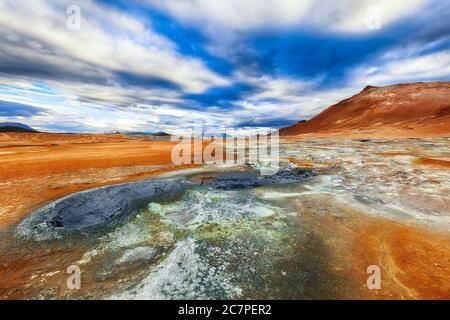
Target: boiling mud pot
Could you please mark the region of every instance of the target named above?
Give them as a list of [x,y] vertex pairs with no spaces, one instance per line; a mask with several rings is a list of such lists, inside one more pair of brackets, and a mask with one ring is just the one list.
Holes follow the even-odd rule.
[[[305,231],[285,197],[303,191],[302,184],[313,176],[313,172],[293,167],[285,167],[273,176],[261,176],[250,168],[234,172],[201,173],[96,189],[66,197],[39,210],[20,223],[14,231],[14,247],[21,250],[14,255],[19,257],[32,250],[40,262],[25,270],[28,290],[23,291],[31,297],[58,298],[178,299],[276,298],[334,298],[335,294],[332,289],[342,281],[327,270],[326,261],[322,260],[320,242]],[[48,276],[50,271],[63,273],[69,264],[77,264],[82,272],[82,288],[75,291],[67,290],[64,285]]]

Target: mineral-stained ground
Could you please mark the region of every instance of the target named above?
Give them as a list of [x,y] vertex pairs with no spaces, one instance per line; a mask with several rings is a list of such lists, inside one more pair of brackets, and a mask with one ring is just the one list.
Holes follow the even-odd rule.
[[[119,155],[127,143],[136,144],[134,151],[128,154],[128,166],[116,163],[111,167],[104,165],[95,172],[86,167],[82,171],[51,173],[37,177],[18,170],[20,177],[4,176],[0,183],[2,195],[1,210],[7,213],[0,235],[0,298],[67,299],[312,299],[450,299],[450,138],[360,139],[329,140],[322,138],[305,140],[289,139],[282,141],[280,171],[273,176],[259,176],[258,167],[246,166],[213,167],[186,169],[152,176],[151,183],[165,185],[169,182],[177,188],[150,198],[119,216],[78,231],[67,216],[53,224],[48,213],[31,212],[48,202],[69,193],[131,180],[126,175],[137,175],[142,180],[151,170],[141,165],[160,165],[159,170],[166,169],[169,164],[150,159],[144,164],[140,163],[138,149],[145,143],[138,141],[99,142],[97,147],[90,143],[91,158],[113,146]],[[40,190],[48,190],[57,176],[62,189],[77,179],[86,186],[65,190],[39,202],[33,184]],[[75,264],[81,269],[81,290],[67,289],[67,268]],[[366,284],[368,278],[367,267],[377,265],[381,271],[381,289],[369,289]],[[4,197],[17,181],[26,191],[9,199]],[[95,206],[111,198],[104,198],[105,191],[93,190]],[[135,196],[136,186],[127,185],[119,191]],[[16,151],[4,148],[0,159]],[[83,226],[99,221],[83,217]],[[58,146],[31,147],[36,152]],[[32,165],[53,158],[48,153]],[[115,180],[107,170],[114,170],[121,179]],[[75,193],[70,200],[73,206],[79,196]],[[58,159],[64,164],[67,154]],[[167,151],[162,143],[157,148]],[[118,191],[114,185],[108,192]],[[25,160],[32,162],[32,154]],[[98,183],[103,178],[109,183]],[[13,214],[16,205],[19,214]],[[57,175],[67,175],[66,180]]]

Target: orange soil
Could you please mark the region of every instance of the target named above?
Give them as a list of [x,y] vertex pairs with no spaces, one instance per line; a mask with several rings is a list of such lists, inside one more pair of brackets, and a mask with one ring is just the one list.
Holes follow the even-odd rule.
[[384,157],[388,157],[403,156],[412,156],[413,154],[409,152],[378,152],[380,153],[376,153],[376,155]]
[[18,221],[27,214],[48,202],[70,193],[105,185],[140,179],[171,170],[183,168],[188,166],[174,166],[171,161],[171,151],[176,142],[140,140],[129,140],[119,135],[63,134],[26,133],[0,133],[0,191],[2,195],[0,202],[0,228],[5,228]]
[[414,161],[414,164],[419,165],[423,165],[434,166],[444,168],[450,169],[450,161],[446,160],[430,159],[426,158],[422,158]]
[[382,285],[384,282],[384,289],[377,292],[371,292],[374,298],[417,299],[450,299],[450,245],[450,237],[424,228],[387,221],[371,219],[369,225],[361,230],[355,243],[357,252],[361,255],[367,257],[366,261],[380,266],[382,271]]
[[[312,201],[303,201],[301,206],[298,210],[299,216],[303,223],[308,224],[307,230],[311,230],[321,238],[326,247],[324,253],[329,266],[336,274],[340,274],[346,279],[354,279],[353,287],[347,283],[338,291],[343,299],[450,299],[450,235],[444,231],[432,230],[427,227],[403,223],[369,215],[339,204],[326,197],[322,197]],[[369,265],[378,265],[381,270],[381,290],[369,290],[366,286],[366,282],[369,275],[366,271]],[[327,208],[324,214],[313,214],[310,208],[317,208],[323,205]]]

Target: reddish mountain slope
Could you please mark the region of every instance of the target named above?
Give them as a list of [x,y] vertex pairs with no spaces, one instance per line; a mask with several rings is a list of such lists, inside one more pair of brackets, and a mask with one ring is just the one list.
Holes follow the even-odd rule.
[[429,83],[399,84],[382,87],[367,87],[360,93],[348,99],[342,101],[330,107],[309,121],[298,123],[292,126],[280,130],[280,134],[286,136],[314,133],[342,133],[346,132],[408,130],[432,134],[450,134],[450,82],[431,82]]

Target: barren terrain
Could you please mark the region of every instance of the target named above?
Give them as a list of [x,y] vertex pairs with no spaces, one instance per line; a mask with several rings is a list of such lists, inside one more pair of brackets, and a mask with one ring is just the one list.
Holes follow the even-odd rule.
[[48,202],[67,194],[100,186],[139,179],[160,173],[176,169],[171,160],[171,152],[174,142],[154,141],[139,139],[129,139],[121,135],[67,134],[25,133],[0,133],[0,191],[2,195],[0,202],[0,228],[5,228],[18,221],[28,213]]
[[[250,177],[239,180],[224,178],[217,189],[203,184],[214,180],[220,170],[212,168],[189,179],[195,186],[162,201],[150,203],[131,219],[114,227],[55,239],[24,239],[17,234],[16,225],[31,212],[49,201],[77,191],[144,178],[181,167],[170,166],[170,151],[174,143],[127,139],[123,136],[4,134],[2,138],[2,203],[0,297],[4,299],[31,298],[49,299],[66,298],[168,298],[211,298],[362,299],[450,299],[450,244],[449,180],[450,142],[447,138],[403,139],[284,139],[281,144],[282,169],[293,174],[299,169],[301,174],[295,183],[253,186]],[[67,289],[65,268],[74,262],[83,269],[83,288],[75,292]],[[366,286],[368,265],[379,265],[382,272],[382,290],[368,290]],[[227,168],[245,175],[249,168]],[[178,180],[184,181],[183,175],[174,173]],[[238,183],[251,184],[241,189]]]

